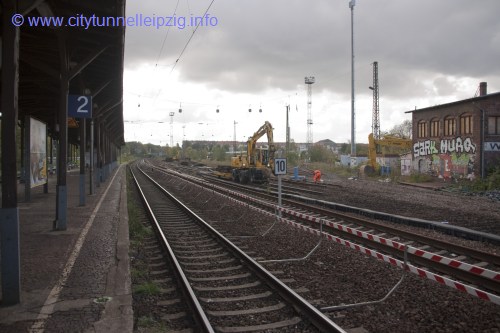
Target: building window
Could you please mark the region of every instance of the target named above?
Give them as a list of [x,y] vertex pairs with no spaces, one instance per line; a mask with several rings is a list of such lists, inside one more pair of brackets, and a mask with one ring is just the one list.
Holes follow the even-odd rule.
[[439,119],[432,119],[430,123],[430,136],[433,137],[439,137],[439,127],[440,123]]
[[456,119],[452,117],[446,117],[444,120],[444,136],[455,136],[456,134]]
[[492,117],[488,117],[488,134],[493,135],[500,135],[500,116],[496,116]]
[[427,123],[426,121],[419,121],[418,124],[418,137],[420,138],[424,138],[428,136]]
[[473,133],[473,127],[472,129],[473,123],[473,119],[471,115],[464,115],[460,117],[460,130],[462,135],[469,135]]

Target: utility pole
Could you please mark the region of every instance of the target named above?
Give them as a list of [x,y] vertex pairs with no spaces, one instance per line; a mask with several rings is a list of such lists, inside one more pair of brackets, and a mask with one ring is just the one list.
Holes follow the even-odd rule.
[[288,154],[290,149],[290,133],[289,120],[289,116],[290,104],[286,105],[286,150],[285,157],[288,158]]
[[354,7],[356,3],[356,0],[349,0],[349,6],[351,10],[351,56],[352,54],[351,63],[351,159],[356,156],[355,128],[355,96],[354,83],[355,79],[354,64]]

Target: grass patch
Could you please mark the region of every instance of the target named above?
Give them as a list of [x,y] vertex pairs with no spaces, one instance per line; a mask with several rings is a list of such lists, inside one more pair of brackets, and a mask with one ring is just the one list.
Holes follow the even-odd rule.
[[136,281],[141,279],[145,279],[148,277],[148,273],[147,269],[141,269],[137,267],[136,266],[138,265],[134,265],[134,267],[131,268],[131,277],[133,281]]
[[407,177],[406,176],[406,181],[407,181],[411,183],[420,183],[431,182],[435,180],[437,178],[427,174],[414,173]]
[[130,271],[132,283],[134,318],[134,332],[139,332],[156,333],[169,331],[167,326],[152,315],[150,300],[150,296],[156,296],[160,294],[161,290],[159,285],[150,281],[150,273],[144,248],[146,244],[145,238],[153,235],[152,228],[146,224],[147,219],[135,187],[136,186],[129,172],[127,172],[127,197],[129,221],[130,256],[131,258]]
[[137,203],[137,199],[135,195],[134,190],[135,185],[132,180],[130,173],[127,173],[127,187],[128,191],[127,196],[127,201],[129,221],[129,235],[130,241],[132,246],[136,248],[141,245],[144,239],[145,238],[153,234],[151,228],[143,224],[141,218],[143,214],[143,209]]
[[149,333],[154,333],[167,332],[169,331],[166,325],[162,323],[157,321],[151,316],[142,316],[137,319],[137,321],[136,325],[139,332],[146,330]]
[[154,234],[153,233],[150,227],[146,226],[141,222],[137,220],[133,220],[129,213],[129,230],[130,238],[134,240],[132,241],[138,245],[142,244],[143,240],[147,237],[148,237]]
[[148,281],[133,287],[133,292],[137,294],[152,296],[153,295],[158,295],[160,292],[160,288],[156,283]]

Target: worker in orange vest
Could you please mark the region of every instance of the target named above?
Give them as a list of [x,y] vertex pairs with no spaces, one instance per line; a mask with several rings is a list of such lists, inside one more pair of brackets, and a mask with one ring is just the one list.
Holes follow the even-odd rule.
[[320,182],[321,178],[321,171],[319,170],[314,170],[314,174],[313,179],[315,183]]

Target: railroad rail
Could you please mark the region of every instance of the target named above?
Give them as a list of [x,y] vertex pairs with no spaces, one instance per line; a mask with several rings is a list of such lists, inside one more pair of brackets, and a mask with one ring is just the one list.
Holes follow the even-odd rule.
[[204,331],[239,332],[266,330],[294,332],[345,332],[324,314],[306,301],[199,217],[138,167],[133,172],[135,182],[142,195],[144,204],[147,207],[159,238],[169,255],[169,260],[173,262],[178,280],[182,282],[184,292],[188,297],[191,310],[196,313],[195,318]]
[[[218,178],[209,174],[203,174],[202,178],[212,183],[217,183],[222,185],[226,187],[239,188],[246,188],[250,191],[259,191],[265,193],[276,192],[278,186],[276,182],[272,181],[266,184],[254,185],[247,185],[236,183],[235,182]],[[319,185],[316,187],[305,188],[304,185],[300,186],[296,186],[291,182],[284,182],[290,185],[282,185],[282,193],[289,195],[303,195],[307,194],[320,196],[324,194],[325,186]]]
[[[176,173],[175,175],[207,189],[219,193],[231,200],[246,205],[251,204],[268,214],[273,214],[277,208],[282,214],[280,220],[313,233],[322,234],[324,237],[368,254],[402,268],[407,269],[416,274],[468,293],[474,296],[499,304],[500,280],[500,273],[492,269],[484,268],[497,266],[500,258],[495,255],[478,251],[454,244],[436,240],[428,237],[402,232],[398,229],[375,223],[365,218],[355,217],[302,203],[287,201],[283,202],[290,206],[276,207],[276,196],[260,193],[262,192],[248,194],[250,190],[245,187],[246,194],[241,193],[241,189],[237,191],[228,190],[218,185],[211,184],[198,178]],[[400,259],[406,249],[412,265],[405,266]],[[452,279],[447,276],[470,283],[488,291],[483,290]],[[319,224],[325,226],[326,231],[318,231]],[[466,263],[471,258],[475,258],[475,264]],[[389,232],[392,236],[381,237]],[[440,272],[446,276],[439,275],[433,272]],[[412,247],[412,242],[418,243]],[[351,226],[354,222],[358,226]],[[266,195],[268,200],[263,199]],[[445,256],[446,252],[450,257]]]

